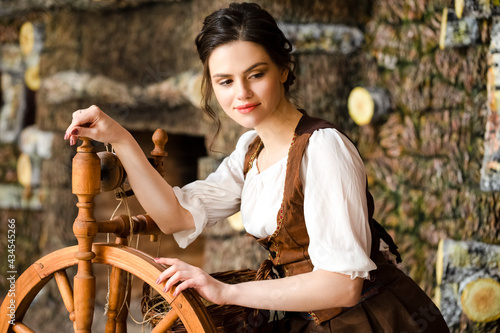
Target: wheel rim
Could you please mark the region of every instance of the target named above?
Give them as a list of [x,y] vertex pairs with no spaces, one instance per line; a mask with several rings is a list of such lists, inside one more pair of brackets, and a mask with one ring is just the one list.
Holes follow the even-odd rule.
[[[93,263],[109,265],[130,273],[148,284],[164,297],[181,320],[188,332],[217,332],[200,298],[195,291],[187,290],[174,297],[172,290],[167,293],[163,292],[163,284],[159,285],[155,282],[158,276],[165,268],[161,265],[156,263],[151,256],[130,247],[120,245],[95,243],[92,251],[97,255],[92,261]],[[30,305],[35,297],[40,291],[52,278],[55,273],[77,264],[78,260],[73,256],[78,250],[77,246],[62,249],[51,253],[38,260],[27,269],[16,281],[16,293],[14,297],[16,306],[15,315],[15,323],[21,323]],[[0,310],[0,332],[8,332],[10,319],[8,305],[12,298],[7,295]]]

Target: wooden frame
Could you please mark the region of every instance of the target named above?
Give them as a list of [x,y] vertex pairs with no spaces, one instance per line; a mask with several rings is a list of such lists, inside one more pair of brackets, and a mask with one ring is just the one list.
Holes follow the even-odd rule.
[[[73,230],[78,242],[77,246],[67,247],[49,254],[35,262],[16,280],[15,293],[8,293],[0,310],[0,333],[15,332],[34,332],[22,322],[27,310],[35,297],[50,280],[55,280],[75,331],[80,333],[91,332],[96,286],[92,268],[94,264],[103,264],[112,266],[110,279],[109,304],[105,333],[126,332],[126,320],[128,316],[128,308],[121,307],[126,297],[130,299],[130,284],[126,284],[124,272],[128,272],[144,281],[165,298],[172,308],[154,328],[152,332],[166,332],[180,318],[188,332],[217,332],[199,295],[193,290],[186,290],[175,298],[172,290],[167,293],[163,292],[164,283],[157,285],[155,280],[166,267],[155,262],[149,255],[128,246],[127,237],[132,227],[135,234],[144,234],[157,235],[160,231],[150,216],[138,216],[132,218],[133,224],[129,223],[128,217],[120,216],[110,221],[96,221],[93,214],[94,198],[101,191],[101,165],[100,160],[89,139],[82,137],[83,143],[77,150],[77,154],[73,160],[73,192],[78,198],[78,215],[73,225]],[[161,170],[161,158],[167,154],[162,150],[167,138],[165,133],[159,135],[157,130],[154,135],[155,149],[155,165]],[[117,234],[116,244],[93,244],[94,237],[100,232],[113,233]],[[66,268],[77,266],[77,273],[72,286],[66,273]],[[15,324],[11,325],[9,304],[15,304]]]

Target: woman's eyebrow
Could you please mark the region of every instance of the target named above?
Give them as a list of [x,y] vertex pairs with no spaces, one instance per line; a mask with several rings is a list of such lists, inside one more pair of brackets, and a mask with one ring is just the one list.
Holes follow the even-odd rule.
[[[244,73],[248,73],[249,72],[255,68],[262,65],[268,65],[268,63],[266,62],[259,62],[252,65],[244,71]],[[230,74],[218,73],[212,76],[213,78],[220,77],[227,77],[231,76]]]
[[261,65],[267,65],[267,63],[265,62],[259,62],[255,64],[249,67],[249,68],[244,71],[244,73],[248,73],[249,72],[255,68]]

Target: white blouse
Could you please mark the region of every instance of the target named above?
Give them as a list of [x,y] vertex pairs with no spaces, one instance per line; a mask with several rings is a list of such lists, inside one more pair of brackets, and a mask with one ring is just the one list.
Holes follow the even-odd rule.
[[[304,211],[307,231],[310,239],[309,254],[315,270],[320,269],[350,275],[352,279],[358,277],[369,278],[369,271],[377,268],[369,256],[371,244],[371,234],[368,222],[368,212],[365,193],[366,177],[364,166],[356,148],[347,138],[335,129],[328,128],[315,131],[310,138],[301,165],[300,174],[304,187]],[[243,173],[243,166],[248,146],[258,134],[254,131],[249,131],[241,136],[233,153],[222,162],[218,169],[203,181],[196,181],[181,188],[174,186],[174,191],[181,205],[192,213],[195,223],[195,229],[175,233],[174,237],[180,247],[185,248],[208,226],[241,210],[243,224],[247,232],[259,238],[273,234],[277,226],[277,213],[282,202],[286,170],[286,158],[259,173],[256,162],[244,178]]]

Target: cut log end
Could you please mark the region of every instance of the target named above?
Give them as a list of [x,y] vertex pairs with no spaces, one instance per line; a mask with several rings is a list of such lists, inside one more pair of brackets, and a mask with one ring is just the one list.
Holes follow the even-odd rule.
[[378,87],[371,87],[367,88],[361,87],[356,87],[351,92],[348,99],[348,108],[351,118],[360,126],[366,125],[372,122],[378,121],[384,118],[391,108],[391,97],[385,89]]
[[500,283],[491,278],[484,278],[468,283],[463,292],[461,298],[462,307],[464,312],[467,316],[470,319],[477,322],[491,322],[500,319]]
[[460,19],[462,16],[464,8],[464,0],[455,0],[455,11],[458,18]]
[[39,90],[41,85],[41,79],[39,73],[39,64],[29,67],[25,72],[24,77],[26,85],[30,90],[35,91]]
[[356,124],[360,126],[369,124],[374,114],[375,105],[372,97],[370,93],[367,89],[360,87],[355,87],[351,92],[348,99],[348,106],[349,114]]
[[17,170],[18,180],[21,185],[26,188],[30,187],[31,186],[32,178],[32,167],[31,160],[28,154],[23,153],[18,157]]
[[445,7],[443,10],[441,24],[439,44],[440,49],[442,50],[445,48],[446,32],[447,21],[448,13],[448,9]]
[[244,226],[242,221],[241,214],[240,212],[237,213],[227,218],[228,221],[231,227],[235,230],[240,232],[244,230]]
[[444,239],[441,239],[438,245],[438,249],[436,255],[436,276],[437,284],[441,286],[443,274],[444,260],[444,254],[443,250],[444,246]]
[[30,54],[32,50],[33,50],[35,42],[35,30],[34,25],[30,22],[25,22],[21,27],[19,33],[19,40],[21,51],[24,55]]

